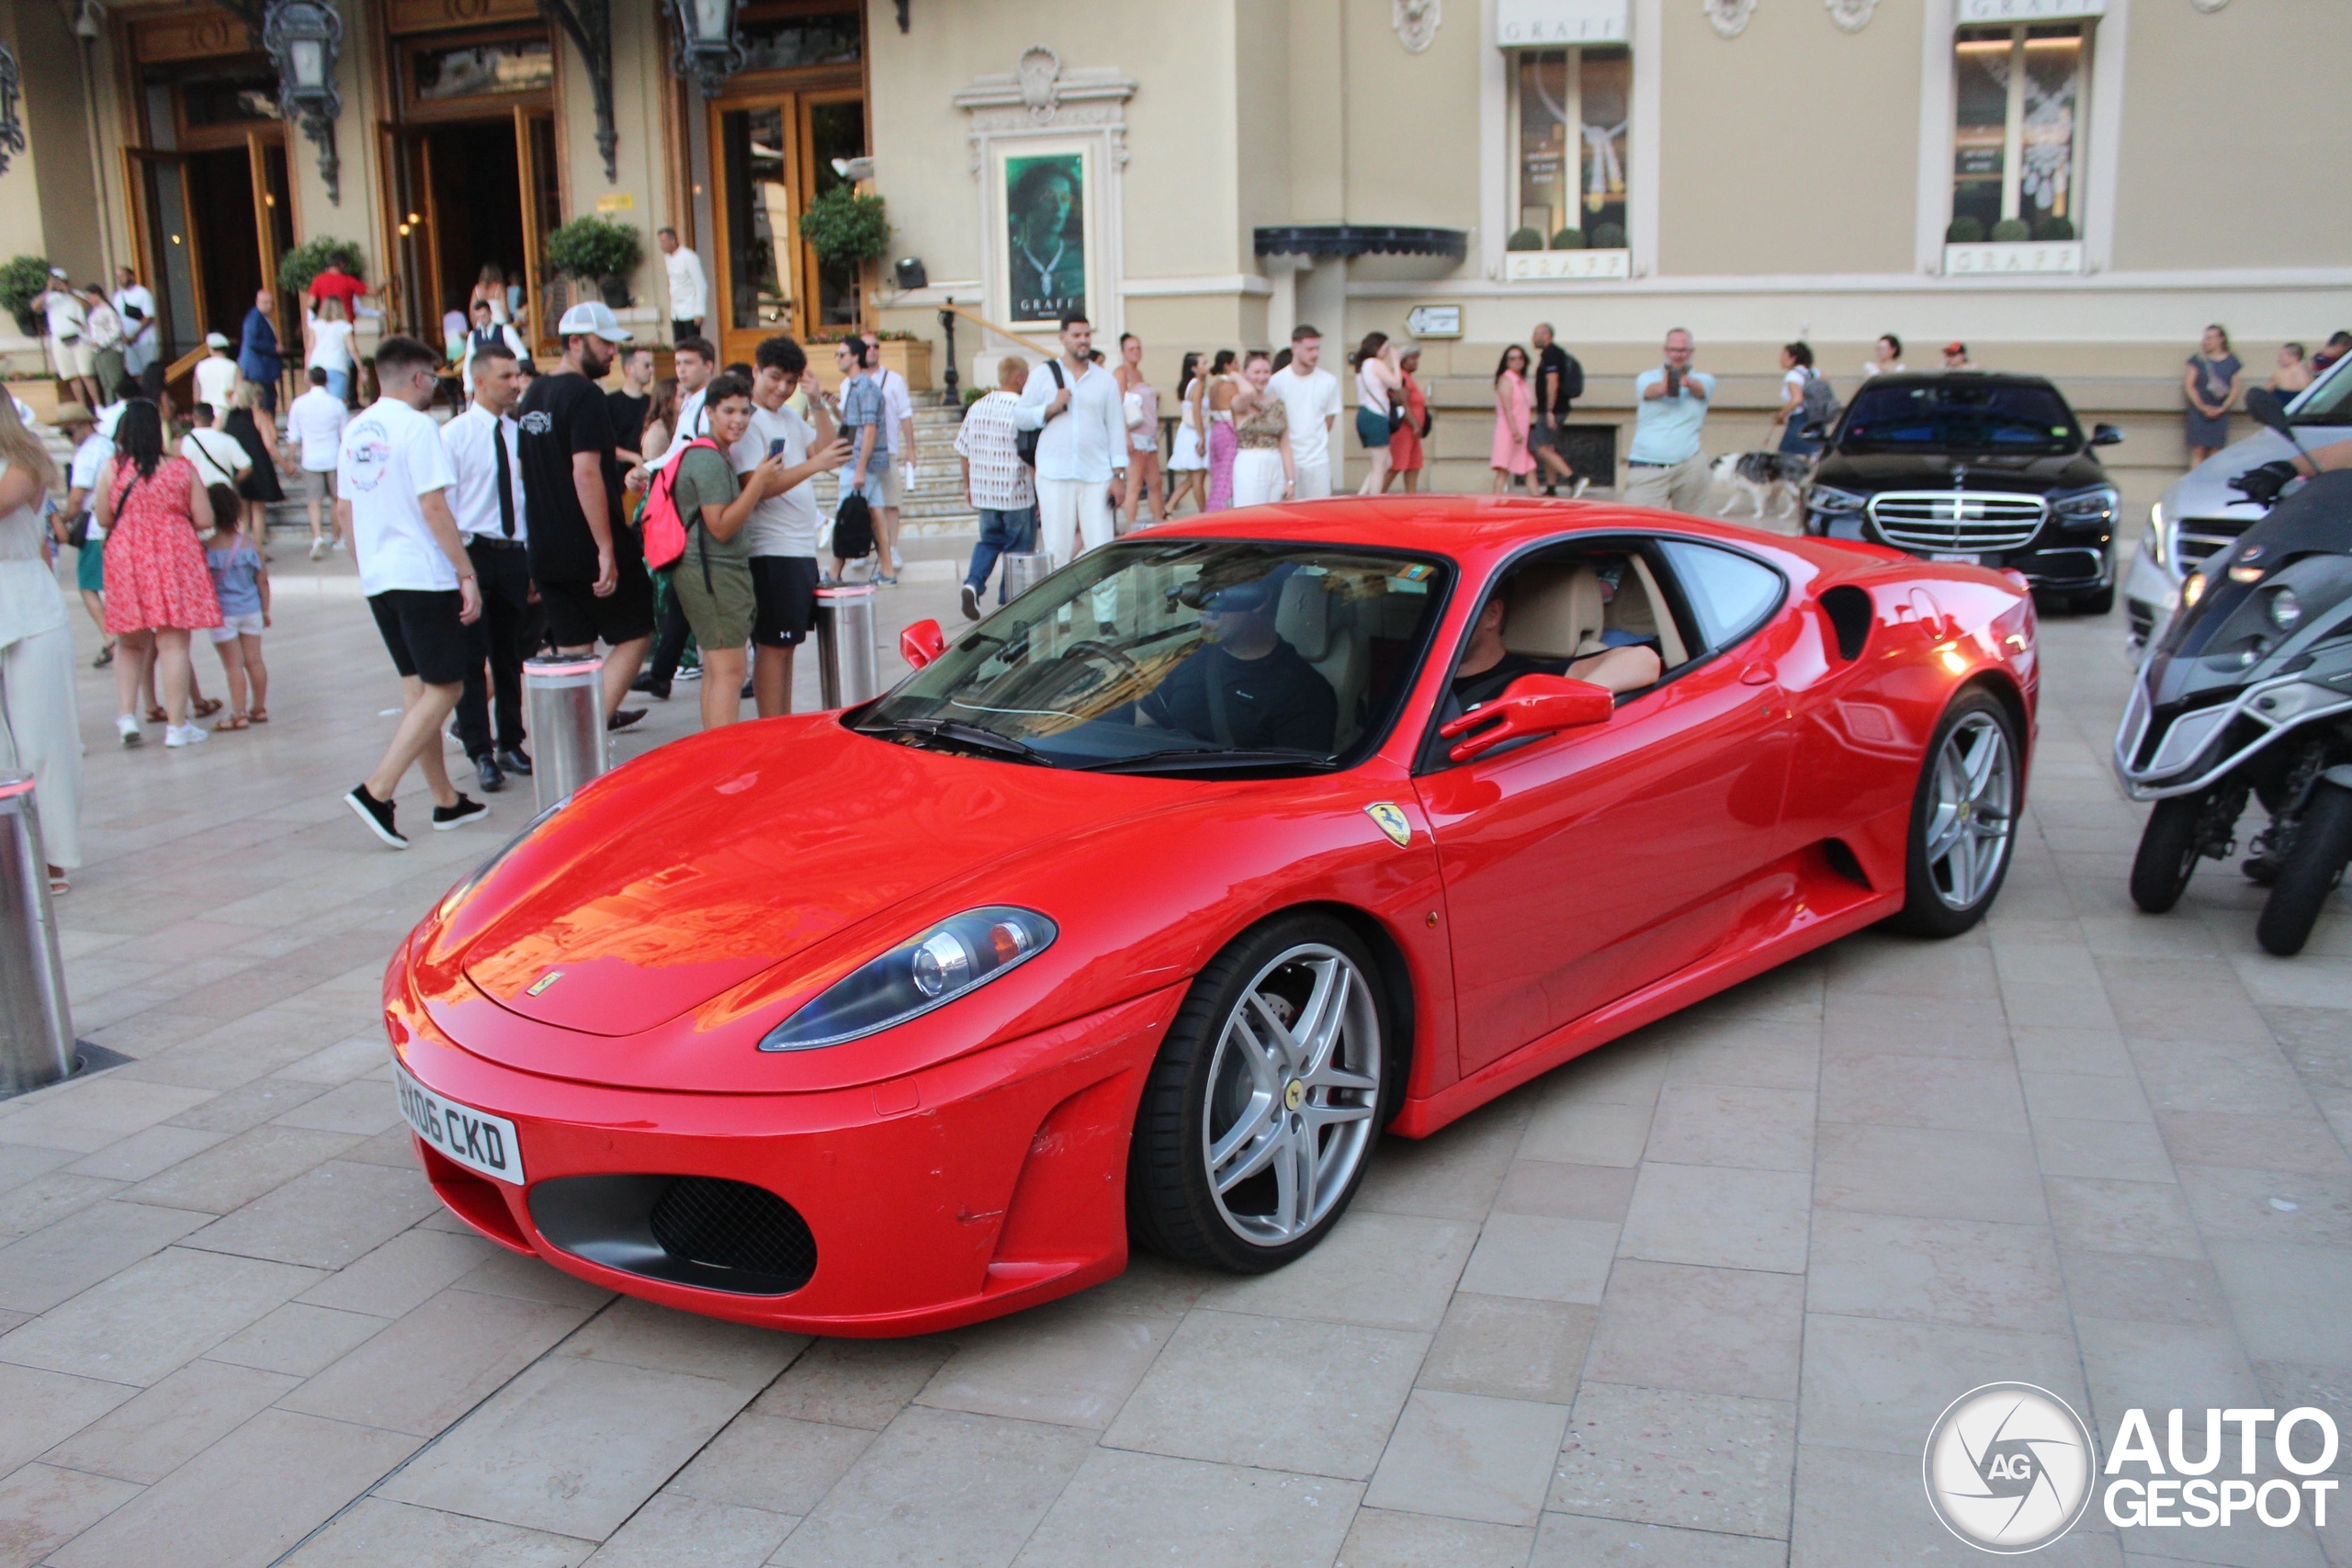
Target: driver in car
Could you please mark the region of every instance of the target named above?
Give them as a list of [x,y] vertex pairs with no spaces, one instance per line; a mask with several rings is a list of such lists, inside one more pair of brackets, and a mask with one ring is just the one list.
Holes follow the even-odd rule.
[[[1570,660],[1542,660],[1509,650],[1503,635],[1508,613],[1506,595],[1498,592],[1482,607],[1458,665],[1442,722],[1501,694],[1515,679],[1532,673],[1566,676],[1596,684],[1616,694],[1637,691],[1657,682],[1663,671],[1661,655],[1645,641],[1629,640],[1598,653]],[[1599,570],[1606,598],[1612,598],[1623,565],[1620,558],[1613,572],[1604,566]],[[1603,634],[1605,641],[1614,641],[1631,635],[1611,630]]]
[[1329,755],[1337,722],[1337,698],[1329,682],[1275,630],[1276,614],[1286,572],[1278,570],[1262,579],[1217,587],[1206,592],[1198,609],[1204,643],[1175,666],[1165,681],[1135,705],[1153,723],[1232,750],[1286,749]]

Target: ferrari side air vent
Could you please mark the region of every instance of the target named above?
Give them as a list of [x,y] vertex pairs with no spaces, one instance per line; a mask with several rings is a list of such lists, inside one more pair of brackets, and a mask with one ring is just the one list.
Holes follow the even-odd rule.
[[1875,617],[1873,603],[1866,591],[1848,583],[1828,588],[1821,596],[1820,604],[1833,628],[1840,659],[1849,661],[1860,657]]
[[606,1267],[679,1284],[741,1294],[782,1295],[806,1285],[816,1270],[819,1254],[813,1234],[802,1215],[779,1195],[752,1184],[705,1176],[616,1175],[560,1178],[537,1183],[529,1192],[529,1212],[542,1237],[557,1247]]
[[673,1257],[751,1276],[806,1281],[815,1268],[815,1243],[806,1221],[787,1202],[764,1189],[738,1181],[703,1177],[684,1177],[675,1181],[654,1205],[648,1218],[652,1235]]

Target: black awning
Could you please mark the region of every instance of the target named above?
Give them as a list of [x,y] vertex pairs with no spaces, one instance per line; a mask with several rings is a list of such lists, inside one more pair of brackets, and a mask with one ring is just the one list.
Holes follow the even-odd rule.
[[1262,226],[1255,230],[1255,252],[1258,255],[1301,254],[1315,257],[1351,257],[1368,254],[1429,255],[1458,259],[1466,254],[1466,233],[1463,231],[1426,227],[1342,224]]

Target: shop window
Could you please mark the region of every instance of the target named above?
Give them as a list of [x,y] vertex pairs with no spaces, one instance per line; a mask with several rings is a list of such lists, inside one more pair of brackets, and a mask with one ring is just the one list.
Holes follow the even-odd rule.
[[1513,250],[1567,248],[1621,251],[1626,244],[1627,140],[1632,76],[1629,51],[1614,46],[1513,51]]
[[1962,28],[1955,37],[1954,156],[1951,216],[1947,240],[1954,245],[2033,241],[2052,245],[2078,241],[2083,139],[2087,96],[2091,23],[2064,23]]

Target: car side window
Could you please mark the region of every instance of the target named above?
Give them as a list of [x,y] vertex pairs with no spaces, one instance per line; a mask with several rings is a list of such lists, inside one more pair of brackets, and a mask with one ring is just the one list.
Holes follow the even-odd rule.
[[1760,563],[1730,550],[1686,540],[1665,539],[1659,544],[1698,621],[1700,631],[1711,651],[1728,648],[1752,632],[1781,604],[1786,588],[1780,574]]

